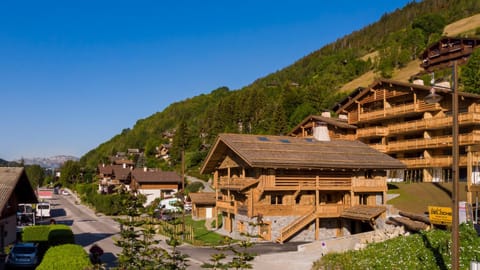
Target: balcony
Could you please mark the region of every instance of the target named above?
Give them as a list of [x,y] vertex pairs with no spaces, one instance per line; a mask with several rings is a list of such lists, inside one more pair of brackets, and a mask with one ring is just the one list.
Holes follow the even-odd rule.
[[[388,126],[388,134],[391,135],[400,134],[404,134],[410,132],[426,130],[439,129],[444,129],[445,127],[452,126],[452,117],[444,117],[440,118],[436,118],[424,119],[415,121],[405,122],[394,124]],[[470,125],[478,123],[480,120],[480,113],[463,113],[459,115],[459,125]]]
[[275,178],[275,182],[273,186],[264,186],[264,190],[274,191],[285,190],[351,190],[351,177],[315,177],[293,176],[278,176]]
[[443,109],[438,103],[432,104],[427,104],[423,101],[419,101],[415,104],[405,104],[368,112],[360,112],[362,113],[355,112],[349,113],[349,124],[353,124],[364,123],[386,119],[397,118],[401,116],[413,115],[429,111],[437,111]]
[[387,190],[387,184],[385,179],[354,179],[352,182],[352,187],[353,191],[358,192],[373,192],[377,191],[378,192],[382,192]]
[[230,178],[226,177],[220,177],[219,182],[218,184],[220,189],[225,189],[236,190],[240,191],[245,189],[259,182],[259,180],[254,178],[244,178],[234,177]]
[[[445,136],[439,136],[427,139],[416,139],[399,141],[395,142],[391,142],[386,146],[387,152],[398,152],[423,149],[452,147],[452,137],[449,135]],[[459,135],[459,145],[465,145],[476,144],[480,142],[480,131],[475,131],[468,134],[463,134]]]
[[235,214],[235,202],[233,201],[225,201],[217,200],[216,202],[216,206],[219,211],[223,211]]
[[[418,168],[441,167],[451,167],[452,165],[452,156],[436,156],[438,157],[422,158],[424,159],[416,158],[399,158],[399,160],[403,162],[409,168]],[[467,164],[467,160],[466,156],[460,156],[459,161],[459,166],[463,167],[468,165]]]
[[378,127],[374,127],[362,128],[357,129],[357,138],[380,137],[389,135],[388,134],[389,130],[387,127],[379,126]]

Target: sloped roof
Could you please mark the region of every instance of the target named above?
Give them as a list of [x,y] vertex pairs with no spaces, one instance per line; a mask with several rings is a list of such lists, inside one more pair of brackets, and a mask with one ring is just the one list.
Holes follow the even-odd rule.
[[131,169],[129,168],[124,168],[123,165],[112,165],[113,171],[113,173],[115,177],[115,179],[122,180],[128,179],[129,176],[131,172]]
[[346,120],[342,120],[337,118],[318,116],[319,115],[310,115],[304,119],[286,135],[290,135],[292,134],[306,124],[313,121],[317,121],[326,123],[333,126],[345,129],[357,129],[357,127],[353,125],[348,124]]
[[10,197],[14,194],[16,195],[20,203],[37,203],[38,201],[34,191],[30,183],[23,167],[0,167],[0,210],[4,209]]
[[145,182],[154,183],[164,182],[167,183],[181,183],[181,178],[176,172],[172,171],[167,171],[155,170],[153,171],[149,170],[145,170],[141,168],[138,168],[133,170],[132,174],[132,178],[136,181],[140,183],[147,183]]
[[217,138],[214,146],[209,153],[201,170],[201,174],[210,173],[220,166],[226,157],[232,154],[246,167],[259,168],[285,168],[292,169],[296,168],[309,169],[387,169],[406,168],[403,163],[370,147],[362,142],[346,140],[320,141],[310,138],[299,138],[287,136],[248,135],[242,134],[220,134]]
[[109,175],[113,173],[113,167],[111,165],[107,165],[101,164],[103,165],[98,165],[98,167],[97,168],[99,173],[105,175]]
[[216,202],[215,192],[198,192],[194,193],[189,193],[189,196],[193,204],[202,205],[214,205]]
[[[349,95],[339,102],[335,104],[332,110],[337,113],[341,113],[347,108],[351,105],[358,101],[364,96],[368,94],[372,89],[382,88],[394,91],[398,90],[413,91],[422,91],[426,93],[424,94],[429,94],[433,86],[427,85],[422,85],[388,79],[378,79],[372,84],[366,88],[359,88],[354,91]],[[471,93],[463,92],[458,91],[459,96],[467,98],[480,99],[480,95]],[[450,89],[435,88],[436,93],[451,93]]]

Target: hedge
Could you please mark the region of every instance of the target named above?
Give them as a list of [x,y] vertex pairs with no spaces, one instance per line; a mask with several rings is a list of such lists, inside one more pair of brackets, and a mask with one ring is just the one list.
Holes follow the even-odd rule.
[[22,237],[22,241],[27,242],[47,242],[51,246],[63,244],[71,244],[75,243],[74,235],[69,226],[62,224],[56,224],[54,225],[46,225],[28,226],[23,229]]
[[91,269],[93,266],[90,261],[89,257],[87,253],[82,246],[73,244],[63,244],[65,245],[60,245],[49,248],[44,257],[40,265],[35,270],[53,270],[57,269],[62,270],[68,269],[69,270],[77,270]]
[[75,242],[74,235],[69,226],[62,224],[56,224],[54,225],[41,225],[24,227],[21,238],[23,242],[33,242],[38,244],[39,254],[39,258],[41,259],[50,247],[65,244],[74,244]]

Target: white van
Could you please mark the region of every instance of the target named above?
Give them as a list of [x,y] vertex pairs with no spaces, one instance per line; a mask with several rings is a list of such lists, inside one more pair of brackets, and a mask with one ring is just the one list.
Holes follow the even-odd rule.
[[36,216],[41,218],[46,217],[51,217],[51,206],[49,202],[41,202],[37,204],[36,209]]
[[159,209],[166,210],[174,212],[180,212],[182,211],[181,206],[181,200],[178,198],[167,198],[169,199],[165,199],[161,200],[159,205],[158,206]]

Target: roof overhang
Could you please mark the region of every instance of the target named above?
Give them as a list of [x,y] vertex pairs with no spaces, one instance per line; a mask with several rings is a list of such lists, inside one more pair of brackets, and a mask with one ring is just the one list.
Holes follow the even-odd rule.
[[382,206],[372,206],[362,205],[358,205],[345,209],[340,216],[340,217],[345,218],[363,221],[371,221],[386,211],[386,207]]

